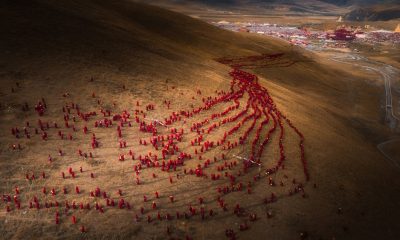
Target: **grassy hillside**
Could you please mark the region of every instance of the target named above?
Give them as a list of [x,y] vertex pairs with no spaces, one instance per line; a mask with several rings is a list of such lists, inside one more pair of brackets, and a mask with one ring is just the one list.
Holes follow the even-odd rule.
[[[129,1],[93,0],[34,0],[30,1],[6,0],[0,4],[0,75],[2,84],[0,88],[0,162],[1,192],[10,193],[17,184],[29,198],[40,192],[42,184],[62,186],[65,182],[60,179],[60,172],[71,166],[77,170],[82,163],[85,169],[95,169],[104,175],[92,181],[76,178],[87,196],[89,190],[97,186],[108,189],[114,194],[126,183],[128,191],[127,198],[132,202],[136,213],[143,202],[143,194],[152,195],[157,189],[167,196],[172,193],[181,196],[176,205],[184,209],[200,196],[215,193],[215,186],[196,180],[185,180],[177,187],[155,180],[148,190],[148,185],[138,186],[134,185],[132,165],[115,165],[118,147],[112,148],[118,138],[103,131],[98,135],[105,146],[94,153],[101,157],[92,164],[81,162],[67,154],[68,162],[57,156],[54,166],[48,166],[47,159],[49,152],[56,156],[58,148],[63,148],[66,152],[76,154],[76,147],[54,140],[46,142],[21,140],[25,148],[20,153],[9,149],[16,140],[10,133],[11,127],[24,126],[26,120],[36,124],[38,116],[32,109],[28,112],[20,110],[26,101],[32,106],[43,96],[49,107],[44,120],[62,122],[61,106],[71,102],[79,103],[81,109],[97,111],[102,107],[118,112],[128,109],[132,110],[137,101],[156,104],[157,108],[152,117],[161,119],[168,114],[160,108],[166,98],[172,101],[171,112],[202,103],[195,93],[201,88],[204,96],[208,96],[219,90],[229,90],[229,67],[216,62],[215,58],[253,55],[282,52],[285,60],[295,62],[289,67],[271,67],[254,70],[260,77],[260,84],[267,88],[279,108],[304,133],[306,154],[309,164],[311,179],[306,185],[307,197],[286,197],[274,204],[264,205],[261,201],[270,190],[266,182],[254,188],[254,195],[234,195],[228,197],[230,214],[236,200],[258,213],[259,220],[253,223],[248,231],[238,232],[237,217],[221,214],[212,220],[172,221],[175,236],[183,240],[187,233],[195,239],[225,239],[225,229],[234,227],[241,239],[298,239],[301,231],[313,239],[396,239],[400,237],[398,216],[400,212],[400,191],[399,170],[390,165],[376,149],[376,144],[390,135],[383,123],[380,107],[383,84],[372,81],[377,77],[329,61],[320,56],[314,55],[280,41],[252,35],[228,32],[183,15],[156,7]],[[58,239],[165,239],[166,221],[149,224],[145,221],[133,223],[134,212],[120,212],[113,208],[102,215],[95,213],[82,213],[81,220],[90,227],[84,236],[67,221],[55,227],[53,212],[44,210],[38,211],[0,213],[0,232],[7,239],[25,238]],[[24,179],[27,169],[38,171],[43,168],[52,172],[48,180],[30,186]],[[80,138],[73,142],[79,146],[87,146],[89,138]],[[289,133],[287,144],[297,145],[293,133]],[[288,167],[288,173],[296,175],[300,169]],[[166,183],[169,175],[160,173]],[[138,136],[132,133],[131,138],[138,142]],[[273,218],[267,218],[267,212],[272,212]],[[93,91],[100,98],[92,98]],[[69,188],[74,186],[74,182],[68,182]],[[3,201],[0,209],[6,209]],[[297,154],[289,151],[290,157]],[[143,153],[148,150],[140,148]]]

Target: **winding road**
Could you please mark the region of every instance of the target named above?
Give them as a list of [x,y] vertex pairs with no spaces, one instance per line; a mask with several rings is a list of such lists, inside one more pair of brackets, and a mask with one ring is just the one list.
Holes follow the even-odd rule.
[[[393,131],[397,131],[400,123],[400,117],[399,113],[400,103],[400,91],[397,89],[395,89],[395,81],[399,81],[400,70],[393,67],[393,66],[385,64],[370,60],[365,57],[351,53],[341,53],[329,58],[334,61],[345,64],[351,64],[357,67],[362,68],[368,71],[374,72],[381,76],[381,80],[384,82],[385,96],[385,121],[389,128]],[[389,160],[392,165],[400,169],[400,162],[396,154],[387,149],[387,145],[388,146],[396,144],[400,141],[400,139],[390,139],[381,143],[377,145],[378,150]]]
[[[393,103],[393,99],[399,98],[398,96],[394,95],[392,89],[394,84],[392,82],[396,80],[396,76],[400,73],[400,70],[393,67],[393,66],[372,61],[365,57],[351,53],[342,53],[336,55],[330,59],[336,62],[347,64],[351,64],[354,66],[365,69],[365,70],[374,72],[380,75],[383,82],[384,82],[385,94],[385,118],[388,125],[392,130],[396,129],[400,121],[400,117],[398,111]],[[394,91],[395,93],[398,91]],[[357,61],[357,63],[354,62]]]

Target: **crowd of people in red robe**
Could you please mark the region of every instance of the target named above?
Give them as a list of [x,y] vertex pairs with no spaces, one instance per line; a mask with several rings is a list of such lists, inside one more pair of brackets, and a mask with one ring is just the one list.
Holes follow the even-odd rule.
[[[202,97],[203,105],[192,109],[173,112],[162,121],[146,121],[146,113],[141,110],[136,110],[133,115],[133,120],[127,110],[119,114],[113,114],[111,110],[100,109],[100,115],[102,119],[94,121],[94,129],[101,128],[112,128],[116,125],[119,146],[121,150],[129,147],[126,141],[122,139],[124,128],[136,123],[140,132],[151,133],[150,137],[139,138],[139,144],[144,146],[151,145],[156,152],[150,151],[146,154],[135,157],[135,153],[131,150],[126,154],[119,154],[119,161],[124,161],[130,156],[131,160],[136,160],[133,169],[136,176],[136,184],[143,184],[140,177],[142,168],[157,168],[165,172],[175,172],[179,166],[184,166],[185,161],[196,158],[201,161],[195,168],[184,168],[182,173],[214,181],[227,178],[229,184],[217,187],[217,202],[222,211],[227,211],[228,207],[222,196],[231,192],[240,192],[245,189],[247,194],[252,194],[252,184],[256,184],[261,178],[260,174],[255,175],[252,182],[240,182],[240,177],[245,175],[252,166],[261,167],[263,153],[275,131],[279,131],[279,157],[276,163],[271,167],[264,169],[270,186],[277,185],[271,175],[280,169],[284,169],[286,158],[283,140],[285,136],[285,122],[299,137],[300,159],[302,163],[306,181],[309,177],[304,151],[304,136],[276,107],[267,90],[258,83],[257,76],[239,69],[241,61],[225,59],[219,59],[221,63],[227,64],[234,67],[229,74],[232,78],[230,91],[215,91],[216,96]],[[95,133],[87,128],[87,122],[98,115],[95,111],[84,113],[76,103],[68,103],[62,109],[64,116],[64,126],[66,130],[71,129],[76,132],[77,115],[84,124],[82,129],[84,134],[91,133],[91,149],[101,147]],[[115,207],[129,210],[133,207],[127,200],[122,197],[122,189],[118,190],[119,199],[115,200],[105,191],[101,191],[99,187],[89,193],[90,197],[97,198],[93,208],[103,214],[106,208]],[[214,149],[227,150],[232,150],[250,141],[250,154],[241,164],[236,160],[228,161],[232,156],[226,156],[224,152],[209,159],[203,159],[206,153]],[[176,219],[183,217],[188,219],[199,214],[202,220],[215,215],[215,211],[204,207],[205,197],[198,197],[199,208],[191,205],[183,213],[178,211],[174,214]],[[234,103],[220,112],[213,112],[209,117],[191,124],[190,131],[186,133],[184,129],[172,127],[177,122],[185,122],[212,108],[217,105],[230,102]],[[62,140],[66,139],[73,140],[73,135],[60,129],[57,123],[51,124],[40,119],[34,134],[38,134],[40,128],[42,140],[48,140],[51,127],[58,130],[58,135]],[[173,214],[160,212],[161,206],[157,201],[160,196],[160,192],[154,191],[155,198],[151,202],[151,210],[157,211],[157,217],[147,214],[147,222],[151,223],[154,219],[163,220],[174,220]],[[3,201],[7,203],[6,212],[12,211],[11,203],[14,203],[15,209],[21,209],[20,190],[16,186],[14,197],[3,195]],[[29,208],[41,209],[62,206],[58,201],[45,201],[43,206],[36,195],[29,202]],[[75,209],[91,209],[90,203],[72,202],[65,200],[65,212]],[[195,138],[190,141],[190,147],[184,151],[177,145],[183,141],[184,134],[196,134]],[[217,140],[208,138],[211,133],[230,123],[235,123],[233,127],[224,131]],[[293,179],[294,188],[289,191],[288,195],[299,193],[305,196],[303,184]],[[47,107],[45,100],[41,99],[34,107],[39,116],[43,116]],[[76,178],[76,172],[69,166],[67,175],[61,171],[61,178]],[[233,214],[241,216],[245,213],[238,202],[233,209]],[[278,197],[274,192],[263,201],[268,204],[277,201]],[[29,139],[32,126],[27,122],[23,129],[25,137]],[[17,127],[13,127],[10,132],[19,140],[22,131]],[[235,239],[237,233],[232,229],[227,229],[225,233],[228,238]],[[178,172],[175,177],[171,174],[168,179],[170,184],[176,183],[181,177]],[[239,108],[245,95],[249,96],[242,111],[231,114]],[[159,123],[168,129],[168,133],[160,134],[158,130]],[[239,231],[246,231],[249,227],[248,222],[239,225]],[[248,217],[250,222],[258,220],[256,213],[250,213]],[[36,180],[35,174],[25,174],[28,181]],[[85,194],[80,187],[75,185],[75,194]],[[151,111],[155,109],[154,104],[145,105],[146,111]],[[57,210],[54,223],[60,224],[60,214]],[[87,154],[78,148],[78,155],[87,159]],[[17,143],[12,145],[13,150],[21,150],[21,145]],[[51,187],[50,194],[55,197],[57,193],[57,189]],[[174,195],[168,195],[170,203],[177,201]],[[74,225],[78,222],[76,216],[72,215],[71,220]],[[243,167],[235,174],[230,172],[239,166]],[[267,126],[270,126],[265,136],[260,135]],[[45,195],[49,194],[47,188],[43,187],[41,192]],[[171,102],[165,100],[164,104],[169,110]],[[65,186],[61,192],[68,195],[69,191]],[[146,210],[142,206],[140,212],[143,218]],[[135,221],[140,221],[141,216],[135,213]],[[255,133],[254,139],[248,139],[251,132]],[[79,230],[86,233],[86,228],[82,225]],[[101,205],[100,198],[105,199],[105,206]],[[144,194],[143,202],[149,201],[148,197]],[[59,156],[63,156],[64,152],[59,148]],[[242,134],[238,137],[234,137],[240,130]],[[53,160],[49,154],[48,160],[51,164]],[[78,172],[85,174],[81,166]],[[95,179],[95,174],[91,172],[90,177]],[[197,95],[202,96],[202,91],[198,90]],[[92,92],[92,97],[96,99],[96,94]],[[158,177],[153,171],[153,179]],[[41,178],[46,179],[44,171]],[[141,106],[137,100],[136,107]],[[252,61],[252,57],[245,60]],[[93,159],[92,151],[89,155]],[[284,186],[282,180],[279,185]],[[170,234],[169,227],[166,233]]]

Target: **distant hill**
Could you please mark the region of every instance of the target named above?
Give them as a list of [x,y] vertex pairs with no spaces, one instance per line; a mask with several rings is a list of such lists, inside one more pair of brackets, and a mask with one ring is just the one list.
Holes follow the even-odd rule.
[[338,6],[363,5],[371,5],[380,4],[395,3],[398,1],[392,0],[305,0],[301,1],[291,0],[172,0],[169,2],[177,2],[181,3],[186,2],[193,2],[200,3],[212,6],[242,5],[251,4],[276,4],[299,5],[307,5],[317,2],[326,3]]
[[380,4],[394,4],[398,2],[399,1],[393,0],[319,0],[319,1],[328,3],[339,6],[364,6]]
[[383,9],[380,5],[380,7],[365,7],[357,8],[351,11],[344,16],[344,19],[352,21],[386,21],[394,19],[400,18],[400,6],[384,7]]
[[[150,3],[170,8],[175,7],[179,8],[184,7],[209,10],[228,11],[256,14],[299,14],[334,15],[339,15],[344,14],[354,9],[363,8],[377,5],[382,6],[400,6],[400,2],[393,0],[306,0],[302,1],[290,0],[154,0]],[[392,12],[388,12],[391,16]]]
[[228,11],[252,14],[284,14],[288,13],[297,14],[331,14],[338,15],[335,13],[339,10],[338,6],[328,1],[312,0],[303,1],[287,0],[223,0],[219,1],[207,0],[171,0],[167,1],[159,0],[155,0],[150,3],[157,5],[171,8],[172,7],[176,7],[178,8],[183,7],[201,9],[223,11]]

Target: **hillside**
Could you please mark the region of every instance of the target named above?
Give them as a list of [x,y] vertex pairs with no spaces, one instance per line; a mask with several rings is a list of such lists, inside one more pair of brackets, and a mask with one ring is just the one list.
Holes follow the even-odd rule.
[[[225,239],[226,229],[234,229],[238,239],[355,239],[399,239],[400,190],[399,171],[380,154],[375,146],[392,134],[384,124],[380,107],[384,84],[375,81],[375,76],[327,60],[281,41],[248,34],[228,32],[187,16],[157,7],[131,1],[93,0],[4,0],[0,8],[0,131],[0,187],[2,194],[13,196],[18,186],[22,208],[18,211],[11,199],[0,202],[0,232],[5,239],[165,239],[169,237],[179,239]],[[210,175],[199,177],[185,173],[185,169],[194,169],[212,157],[205,152],[204,159],[189,159],[175,170],[165,171],[143,165],[143,169],[133,170],[139,163],[138,156],[148,156],[150,152],[160,154],[151,144],[142,144],[143,139],[149,139],[156,134],[140,130],[133,117],[140,116],[148,124],[155,119],[160,121],[189,110],[208,102],[203,99],[230,91],[232,77],[227,59],[245,56],[259,56],[241,60],[262,65],[258,68],[244,70],[259,75],[259,82],[245,82],[241,84],[255,88],[243,95],[244,101],[257,91],[259,104],[268,96],[266,105],[278,117],[275,107],[297,127],[304,137],[304,146],[310,180],[305,180],[304,167],[299,159],[299,137],[286,121],[281,128],[286,134],[282,141],[276,132],[261,159],[263,168],[279,159],[280,143],[286,146],[286,163],[279,173],[268,176],[256,168],[242,169],[241,160],[231,154],[248,155],[252,144],[249,140],[234,150],[218,148],[212,150],[220,159],[204,170],[208,174],[213,171],[221,174],[221,179],[211,182]],[[190,126],[205,117],[229,109],[234,101],[226,101],[205,109],[198,117],[172,123],[170,128],[185,129],[186,136],[178,142],[180,151],[192,151],[190,142],[197,133]],[[211,135],[211,141],[225,134],[237,122],[228,122],[225,127],[221,123]],[[111,127],[95,127],[95,119],[103,124],[107,117],[104,110],[109,110],[116,119]],[[105,202],[112,199],[120,203],[122,197],[131,203],[129,208],[109,207]],[[43,97],[48,105],[42,117],[33,108]],[[134,128],[118,121],[125,109],[131,116]],[[233,180],[228,173],[243,184],[245,191],[229,191]],[[135,152],[136,160],[118,160],[129,148]],[[160,133],[175,137],[174,130],[157,124]],[[110,198],[89,194],[99,186]],[[208,214],[203,221],[200,215],[201,208],[214,209],[214,214]],[[91,204],[91,210],[72,207],[74,202]],[[171,214],[173,219],[157,217],[158,211]],[[94,158],[78,155],[78,150],[93,154]],[[58,199],[60,206],[45,207],[44,202],[54,203]],[[227,194],[216,193],[220,186],[226,186]],[[37,203],[38,197],[42,207],[29,207],[29,202]],[[276,193],[279,201],[268,201],[272,193]],[[104,213],[94,207],[97,202],[104,206]],[[247,223],[250,228],[239,231],[239,225]],[[123,130],[122,139],[117,134],[117,124]],[[39,128],[39,120],[52,125]],[[244,209],[234,214],[236,203]],[[121,140],[128,141],[128,148],[121,147]],[[42,140],[44,131],[49,133],[48,140]],[[21,144],[21,149],[13,150],[13,144]],[[24,128],[33,136],[25,138]],[[88,229],[84,234],[79,229],[84,225]],[[12,131],[17,126],[22,137]],[[303,193],[291,195],[293,188]],[[256,220],[248,217],[250,213],[256,213]],[[87,119],[76,112],[88,113]],[[233,161],[239,161],[238,168],[234,168]],[[227,153],[227,159],[220,157],[221,153]],[[77,127],[75,132],[66,122]],[[76,224],[71,221],[76,215],[78,219]],[[227,206],[218,200],[223,197]],[[255,138],[255,130],[248,136]],[[99,140],[100,147],[92,146]],[[226,170],[217,172],[217,166]],[[191,206],[199,211],[193,214]],[[242,109],[246,102],[239,102]],[[86,134],[84,126],[90,128]],[[8,213],[7,206],[13,206]],[[183,215],[175,217],[178,211]]]

